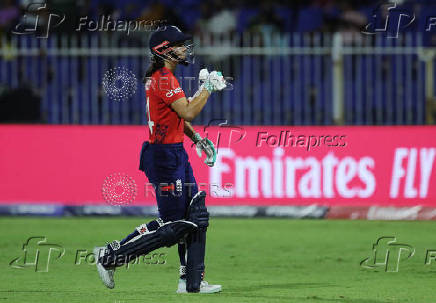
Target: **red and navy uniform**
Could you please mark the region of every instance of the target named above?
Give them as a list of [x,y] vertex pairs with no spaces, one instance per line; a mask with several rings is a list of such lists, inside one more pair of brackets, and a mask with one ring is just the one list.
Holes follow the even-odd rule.
[[[146,83],[146,100],[149,135],[149,141],[143,143],[140,159],[140,170],[144,171],[149,180],[154,186],[156,190],[156,197],[160,218],[164,221],[170,221],[185,219],[187,208],[192,198],[198,191],[197,186],[187,154],[183,147],[184,127],[184,122],[171,107],[171,103],[186,96],[171,71],[166,68],[161,68],[153,73]],[[156,31],[151,35],[149,43],[150,51],[155,55],[164,54],[165,46],[182,42],[193,38],[184,34],[176,26],[165,26],[162,31]],[[144,250],[147,246],[140,235],[148,231],[157,230],[161,224],[156,219],[143,226],[136,229],[119,243],[118,247],[126,245],[137,250],[135,254]],[[179,254],[181,265],[186,265],[186,245],[179,243]],[[204,262],[204,249],[196,255],[203,256]],[[192,242],[189,250],[196,248]],[[181,64],[189,64],[186,59]],[[191,256],[196,256],[193,252]]]
[[171,108],[171,104],[185,95],[173,73],[165,67],[155,71],[146,84],[147,112],[149,135],[149,142],[144,142],[141,152],[140,167],[154,187],[156,192],[156,198],[160,217],[165,221],[185,219],[186,210],[193,196],[197,193],[198,189],[187,154],[183,146],[184,128],[184,120]]
[[171,71],[164,67],[155,72],[146,82],[147,112],[147,116],[149,128],[149,137],[150,143],[160,143],[164,144],[173,143],[178,143],[183,142],[184,134],[184,120],[178,116],[176,112],[171,107],[172,103],[181,98],[186,97],[176,78]]

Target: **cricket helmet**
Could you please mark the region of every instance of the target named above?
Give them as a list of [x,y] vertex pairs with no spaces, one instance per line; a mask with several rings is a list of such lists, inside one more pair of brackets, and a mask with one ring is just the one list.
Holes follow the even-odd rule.
[[[187,65],[194,62],[193,42],[192,44],[193,37],[189,35],[185,34],[177,27],[173,25],[167,25],[162,28],[160,28],[152,34],[149,41],[149,45],[152,56],[157,56],[165,60],[169,60],[176,61],[184,65]],[[187,47],[186,48],[185,58],[180,57],[177,53],[174,48],[181,46]]]

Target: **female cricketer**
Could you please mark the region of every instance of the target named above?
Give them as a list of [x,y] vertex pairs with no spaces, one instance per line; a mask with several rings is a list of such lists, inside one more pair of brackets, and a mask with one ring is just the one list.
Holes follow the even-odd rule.
[[223,90],[227,85],[221,73],[216,71],[209,72],[205,69],[201,70],[200,77],[203,81],[197,93],[188,100],[173,73],[179,64],[186,65],[193,63],[193,52],[192,37],[184,34],[176,26],[167,26],[162,30],[156,31],[150,36],[151,65],[147,71],[145,79],[147,116],[148,120],[149,140],[142,145],[139,170],[143,170],[155,189],[159,214],[159,218],[137,227],[134,231],[121,241],[114,241],[105,247],[96,247],[94,251],[97,261],[97,268],[101,279],[108,288],[114,288],[114,272],[116,267],[121,266],[160,247],[178,244],[178,251],[180,259],[180,277],[177,292],[182,293],[190,292],[213,293],[221,291],[221,285],[212,285],[203,280],[206,236],[209,219],[209,214],[205,205],[205,192],[199,191],[185,150],[183,146],[184,135],[188,136],[196,145],[197,153],[203,151],[206,155],[205,163],[209,166],[213,166],[216,158],[216,152],[212,142],[196,133],[190,123],[202,110],[212,92]]

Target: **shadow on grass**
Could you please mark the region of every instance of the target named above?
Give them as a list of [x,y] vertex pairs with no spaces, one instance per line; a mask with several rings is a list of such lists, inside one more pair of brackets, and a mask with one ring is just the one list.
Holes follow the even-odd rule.
[[261,290],[268,289],[294,289],[311,288],[315,288],[330,287],[334,286],[334,285],[326,283],[278,283],[276,284],[264,284],[252,285],[244,287],[239,287],[231,288],[230,291],[245,292]]
[[325,298],[314,295],[312,296],[302,297],[290,296],[283,294],[273,294],[269,295],[263,294],[259,294],[259,291],[270,289],[284,290],[285,289],[289,290],[298,289],[316,288],[335,287],[336,285],[325,283],[279,283],[275,284],[264,284],[252,285],[245,287],[235,287],[223,292],[230,297],[250,297],[267,300],[277,300],[301,302],[336,302],[359,303],[387,303],[393,301],[384,301],[373,299],[363,299],[342,297],[342,296],[335,298]]
[[294,296],[278,295],[261,295],[257,294],[257,295],[253,294],[249,295],[250,294],[232,294],[228,296],[232,298],[236,297],[247,298],[247,297],[251,298],[251,297],[255,300],[269,302],[277,301],[284,302],[333,302],[356,303],[390,303],[394,301],[384,301],[373,299],[360,299],[343,297],[333,298],[325,298],[317,296],[298,297]]

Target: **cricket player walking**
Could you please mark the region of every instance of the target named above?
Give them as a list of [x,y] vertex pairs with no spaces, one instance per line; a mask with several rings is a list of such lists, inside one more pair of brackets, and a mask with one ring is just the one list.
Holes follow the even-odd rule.
[[212,92],[223,90],[227,85],[220,71],[209,72],[205,69],[201,70],[199,78],[203,80],[199,90],[188,100],[173,73],[179,64],[186,65],[193,63],[193,52],[192,37],[184,34],[176,26],[166,26],[163,30],[154,32],[150,38],[151,64],[146,73],[145,84],[147,98],[146,103],[149,134],[149,141],[143,143],[139,165],[155,188],[159,214],[159,218],[139,226],[130,234],[121,241],[114,241],[105,247],[96,247],[94,253],[97,257],[97,268],[101,279],[108,288],[114,288],[114,273],[116,268],[152,251],[165,246],[169,247],[178,244],[178,251],[180,259],[180,276],[177,293],[195,292],[204,293],[213,293],[221,291],[221,285],[212,285],[203,280],[206,237],[206,233],[209,222],[209,214],[205,205],[205,192],[199,190],[183,144],[185,134],[196,144],[197,153],[205,152],[206,156],[205,164],[213,166],[216,159],[216,151],[212,142],[196,133],[190,123],[202,110]]

